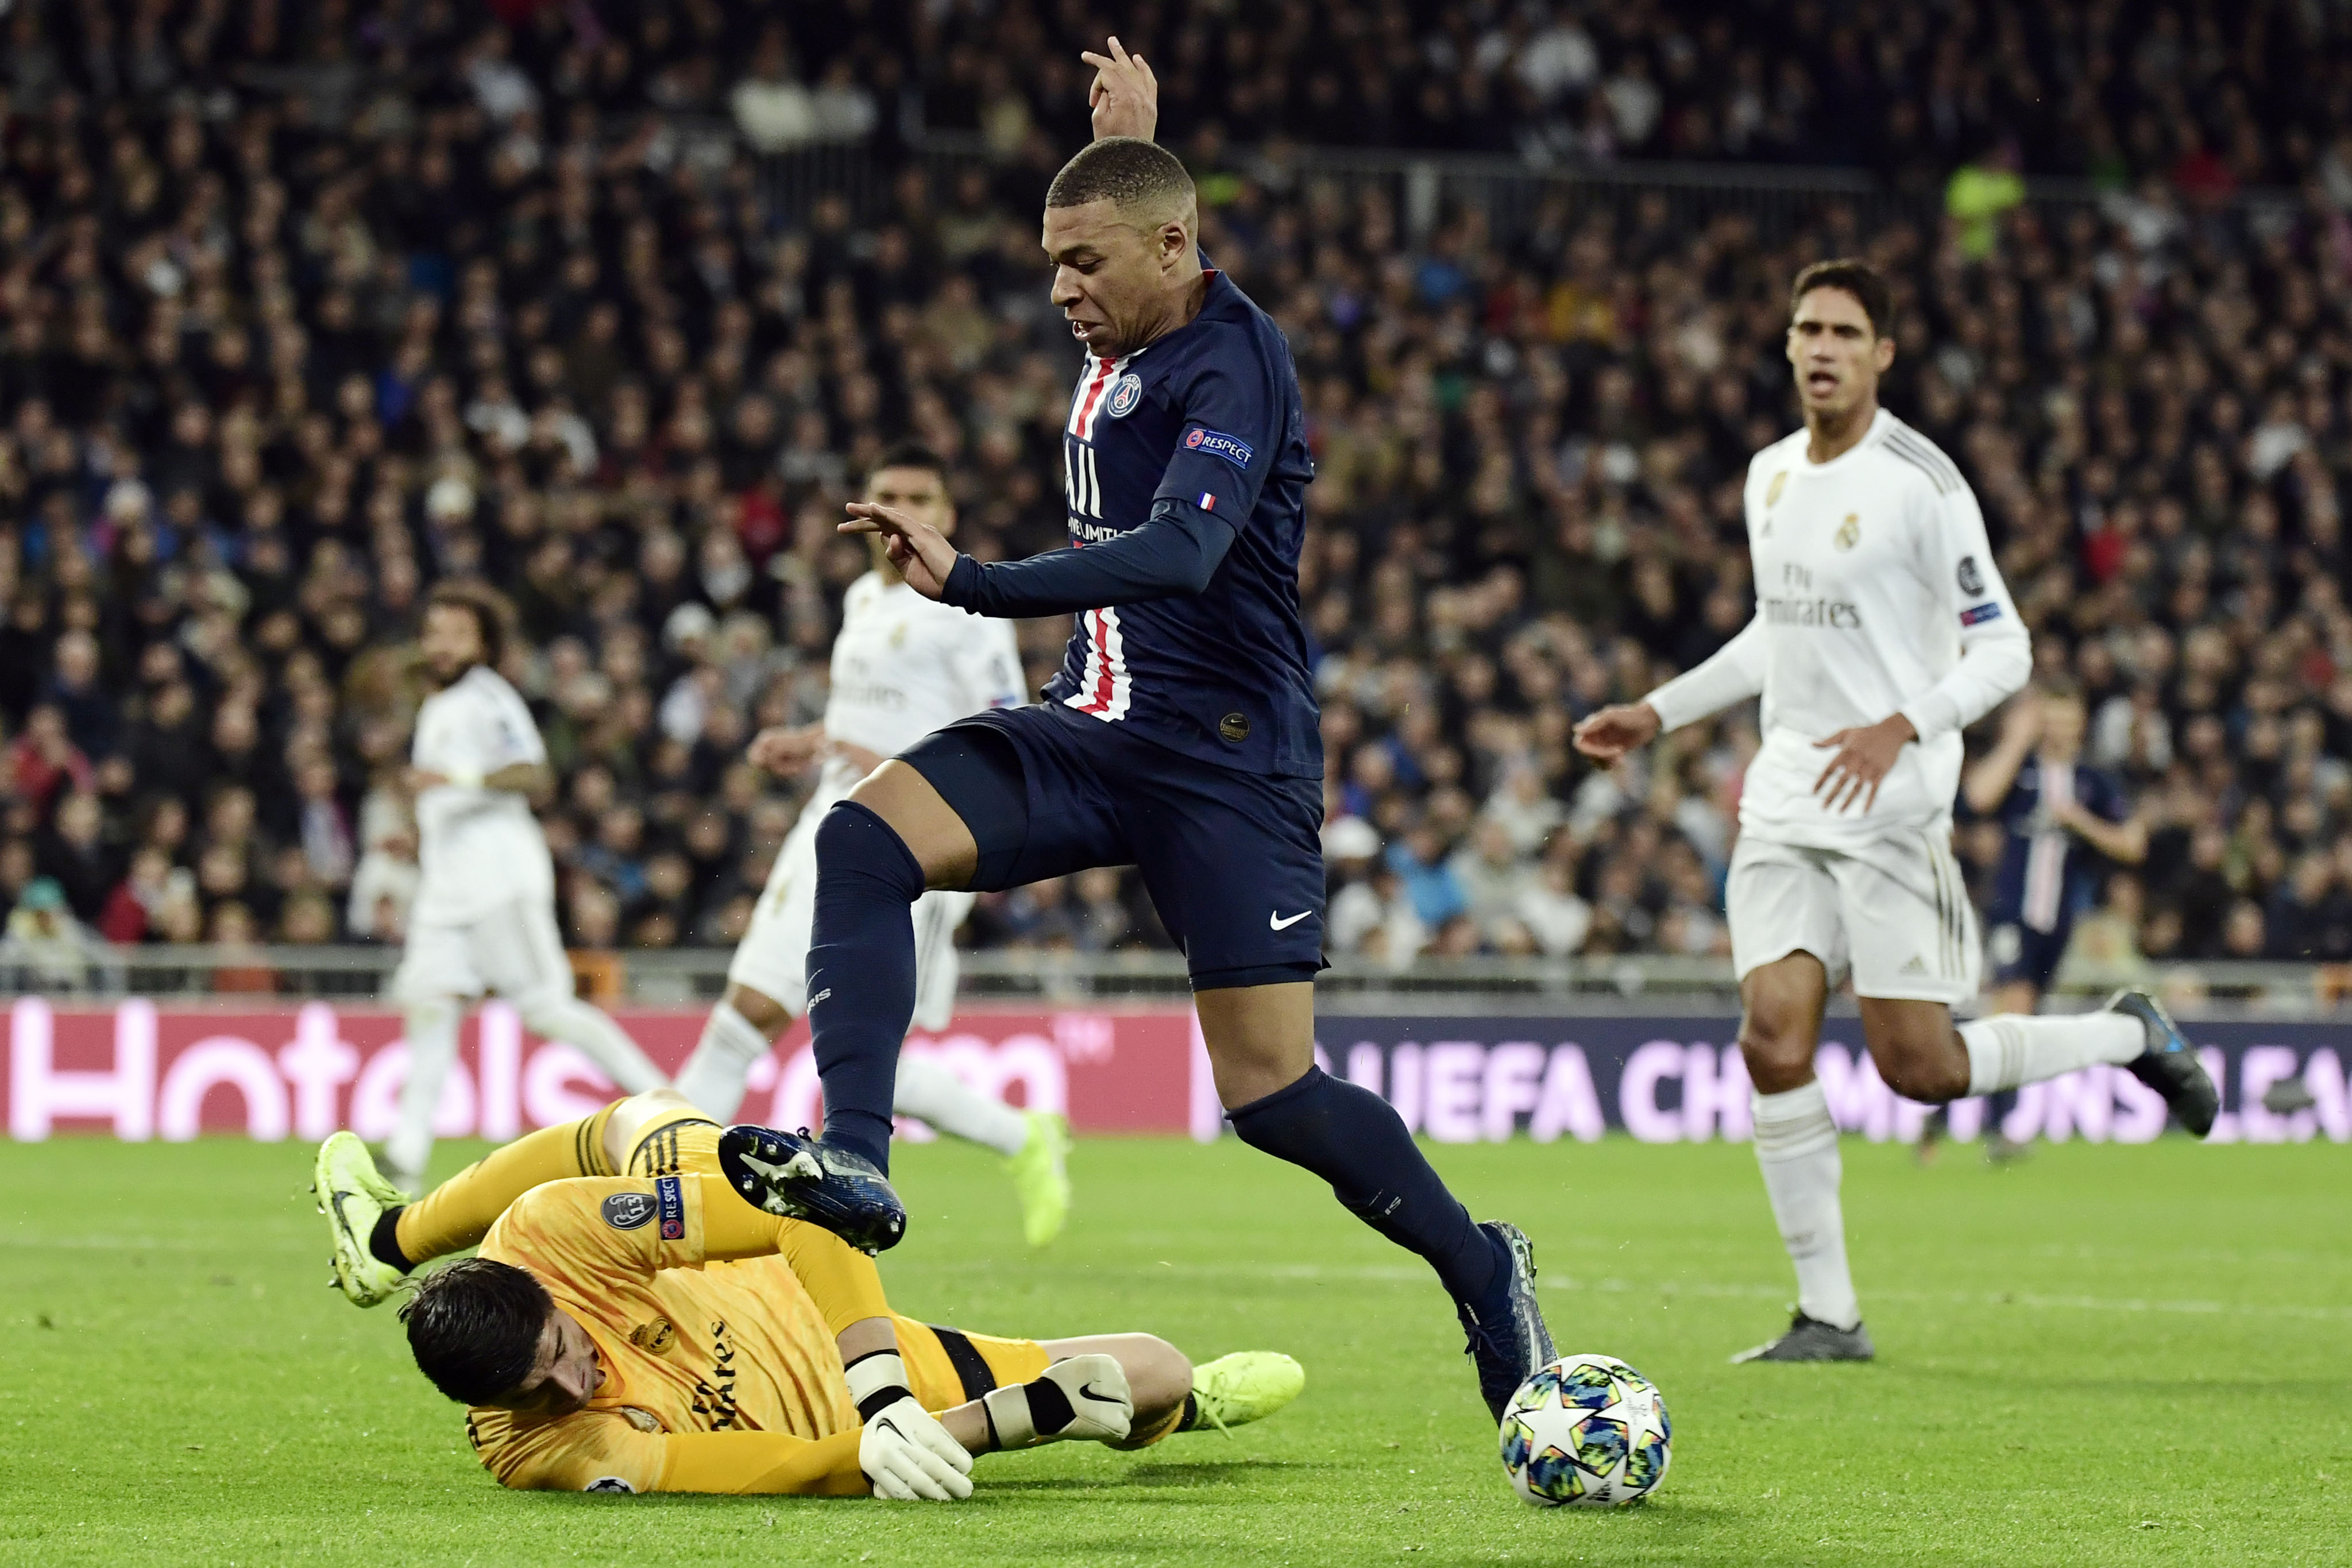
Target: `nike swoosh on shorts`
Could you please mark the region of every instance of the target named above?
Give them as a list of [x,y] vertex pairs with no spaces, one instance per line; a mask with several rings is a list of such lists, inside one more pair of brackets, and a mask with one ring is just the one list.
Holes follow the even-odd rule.
[[1275,911],[1270,911],[1269,918],[1270,930],[1280,931],[1307,918],[1313,911],[1309,910],[1287,918],[1280,918]]

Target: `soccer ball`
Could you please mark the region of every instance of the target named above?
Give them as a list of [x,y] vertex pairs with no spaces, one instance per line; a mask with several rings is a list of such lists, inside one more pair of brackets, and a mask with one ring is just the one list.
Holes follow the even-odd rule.
[[1501,1459],[1516,1490],[1531,1506],[1619,1506],[1647,1496],[1663,1479],[1670,1460],[1671,1424],[1662,1398],[1654,1385],[1635,1369],[1611,1356],[1587,1352],[1559,1356],[1522,1384],[1506,1408],[1499,1432]]

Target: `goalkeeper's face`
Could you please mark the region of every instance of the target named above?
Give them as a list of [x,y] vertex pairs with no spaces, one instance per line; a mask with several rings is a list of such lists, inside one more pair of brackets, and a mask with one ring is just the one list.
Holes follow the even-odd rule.
[[591,1338],[572,1316],[559,1308],[551,1310],[541,1331],[537,1354],[530,1373],[511,1392],[488,1403],[510,1412],[547,1418],[567,1415],[584,1407],[607,1377]]
[[1843,289],[1825,287],[1810,289],[1801,299],[1788,331],[1786,350],[1806,416],[1835,419],[1875,400],[1879,379],[1894,363],[1895,341],[1877,333],[1860,300]]

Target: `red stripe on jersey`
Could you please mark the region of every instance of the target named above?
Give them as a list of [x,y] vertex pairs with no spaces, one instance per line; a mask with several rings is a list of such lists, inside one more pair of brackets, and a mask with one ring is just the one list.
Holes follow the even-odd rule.
[[1087,422],[1115,368],[1115,361],[1098,357],[1097,369],[1072,419],[1068,432],[1083,438],[1087,435]]
[[1108,710],[1112,697],[1113,679],[1108,655],[1107,630],[1102,609],[1090,612],[1091,639],[1095,645],[1093,660],[1098,672],[1092,693],[1083,710],[1097,715]]

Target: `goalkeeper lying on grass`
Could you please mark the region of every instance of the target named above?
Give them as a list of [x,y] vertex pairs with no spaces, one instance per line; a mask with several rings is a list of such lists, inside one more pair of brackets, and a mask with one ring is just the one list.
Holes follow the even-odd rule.
[[1174,1433],[1257,1420],[1297,1395],[1304,1373],[1286,1355],[1244,1352],[1195,1369],[1168,1342],[1139,1332],[1042,1342],[994,1338],[921,1324],[889,1311],[872,1260],[818,1227],[765,1215],[737,1197],[718,1171],[716,1126],[673,1090],[656,1089],[504,1146],[413,1205],[382,1178],[358,1138],[337,1132],[318,1152],[316,1190],[333,1229],[335,1281],[355,1304],[375,1306],[427,1260],[478,1245],[479,1255],[424,1275],[399,1312],[420,1369],[446,1395],[468,1405],[467,1436],[484,1464],[506,1487],[632,1492],[782,1493],[947,1500],[970,1496],[971,1456],[1075,1437],[1138,1449]]

